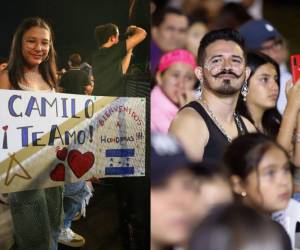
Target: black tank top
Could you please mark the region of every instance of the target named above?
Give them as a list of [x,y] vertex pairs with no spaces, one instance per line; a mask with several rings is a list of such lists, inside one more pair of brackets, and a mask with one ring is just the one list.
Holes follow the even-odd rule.
[[[209,132],[209,139],[204,149],[203,160],[220,161],[226,148],[229,143],[229,142],[226,137],[221,131],[212,119],[207,113],[205,109],[203,108],[201,104],[196,101],[193,101],[183,107],[182,109],[189,107],[195,109],[203,119],[206,124],[207,127]],[[239,136],[248,133],[247,129],[243,121],[237,113],[234,120],[237,127],[238,133]]]

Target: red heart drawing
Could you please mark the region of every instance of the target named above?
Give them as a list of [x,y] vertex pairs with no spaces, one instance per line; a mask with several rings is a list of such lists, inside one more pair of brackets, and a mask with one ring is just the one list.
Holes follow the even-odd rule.
[[64,161],[66,159],[68,152],[68,150],[65,146],[63,149],[57,150],[57,154],[56,155],[58,159]]
[[91,152],[87,152],[83,154],[81,154],[81,152],[77,150],[72,150],[69,152],[68,159],[68,163],[73,172],[77,178],[80,178],[81,177],[93,166],[94,162],[94,154]]
[[8,128],[8,125],[4,126],[2,128],[5,132]]
[[65,179],[65,168],[64,164],[60,163],[59,162],[53,170],[52,170],[50,174],[50,178],[54,181],[64,181]]

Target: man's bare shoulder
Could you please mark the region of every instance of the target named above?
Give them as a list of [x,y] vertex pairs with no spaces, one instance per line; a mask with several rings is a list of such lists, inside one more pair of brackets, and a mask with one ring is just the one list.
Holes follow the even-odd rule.
[[197,111],[192,108],[187,107],[180,111],[172,122],[169,131],[172,134],[178,139],[184,148],[188,156],[193,160],[201,160],[203,155],[204,149],[208,141],[209,137],[209,132],[204,120]]
[[203,119],[201,115],[194,109],[189,107],[187,107],[179,111],[176,116],[172,122],[173,125],[173,123],[176,125],[196,125],[205,124]]

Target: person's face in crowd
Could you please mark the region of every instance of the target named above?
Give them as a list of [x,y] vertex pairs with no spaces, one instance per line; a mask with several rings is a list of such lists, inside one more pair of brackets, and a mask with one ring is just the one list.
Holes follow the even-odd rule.
[[161,26],[155,27],[153,28],[154,36],[158,44],[158,45],[163,52],[168,52],[179,48],[183,48],[185,43],[187,28],[188,30],[188,21],[187,17],[183,15],[171,14],[167,14],[164,19],[164,21],[159,25]]
[[233,95],[238,94],[243,84],[250,74],[250,71],[247,66],[246,68],[244,55],[242,50],[239,45],[232,41],[218,40],[209,45],[205,50],[205,54],[204,65],[196,68],[195,72],[198,78],[205,88],[218,95],[225,96],[229,96]]
[[251,205],[250,206],[266,213],[272,213],[286,208],[291,197],[292,193],[292,176],[287,157],[282,150],[272,145],[266,152],[260,162],[259,162],[257,170],[251,172],[241,184],[240,188],[234,188],[240,195],[242,191],[246,191],[246,196],[242,198],[245,204]]
[[190,26],[187,33],[186,44],[186,48],[190,51],[197,57],[198,48],[201,40],[203,37],[207,32],[208,31],[206,26],[205,24],[200,22],[196,22]]
[[192,226],[192,220],[193,220],[191,211],[193,207],[193,204],[199,189],[197,179],[193,174],[186,170],[181,170],[169,177],[165,182],[160,185],[155,187],[151,187],[151,245],[155,245],[158,250],[158,245],[162,246],[169,245],[179,245],[185,242],[189,238]]
[[179,62],[173,64],[166,70],[162,73],[158,73],[156,78],[158,84],[166,96],[175,104],[179,104],[180,96],[189,91],[193,90],[196,80],[193,68],[188,64]]
[[232,190],[229,183],[220,177],[215,177],[211,179],[200,179],[199,189],[199,193],[196,198],[194,202],[194,211],[195,221],[194,219],[195,224],[199,223],[207,214],[214,207],[218,205],[231,202],[233,199],[233,195]]
[[275,67],[270,63],[266,63],[268,64],[261,65],[256,71],[248,82],[249,83],[248,88],[248,94],[246,100],[247,105],[253,106],[264,111],[271,108],[275,107],[279,95],[278,76]]
[[262,45],[260,51],[265,54],[269,56],[279,64],[281,64],[285,62],[287,58],[287,50],[286,46],[281,38],[276,38],[265,41]]
[[29,68],[36,67],[42,63],[47,57],[50,49],[50,45],[51,39],[49,30],[37,26],[31,28],[24,33],[22,41],[22,53],[25,60]]

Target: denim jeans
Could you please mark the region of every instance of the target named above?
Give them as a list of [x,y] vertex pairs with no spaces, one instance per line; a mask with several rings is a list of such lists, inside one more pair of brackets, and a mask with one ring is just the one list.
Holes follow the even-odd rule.
[[85,181],[81,181],[79,182],[67,184],[64,187],[64,200],[63,198],[64,204],[64,222],[63,224],[64,228],[70,228],[71,226],[72,221],[75,216],[77,212],[79,212],[85,215],[85,208],[88,203],[89,199],[92,195],[90,188],[87,185]]
[[13,245],[11,249],[16,250],[57,250],[57,241],[62,220],[62,215],[63,211],[62,206],[62,187],[55,187],[44,189],[23,191],[9,194],[9,199],[13,223],[15,244]]

